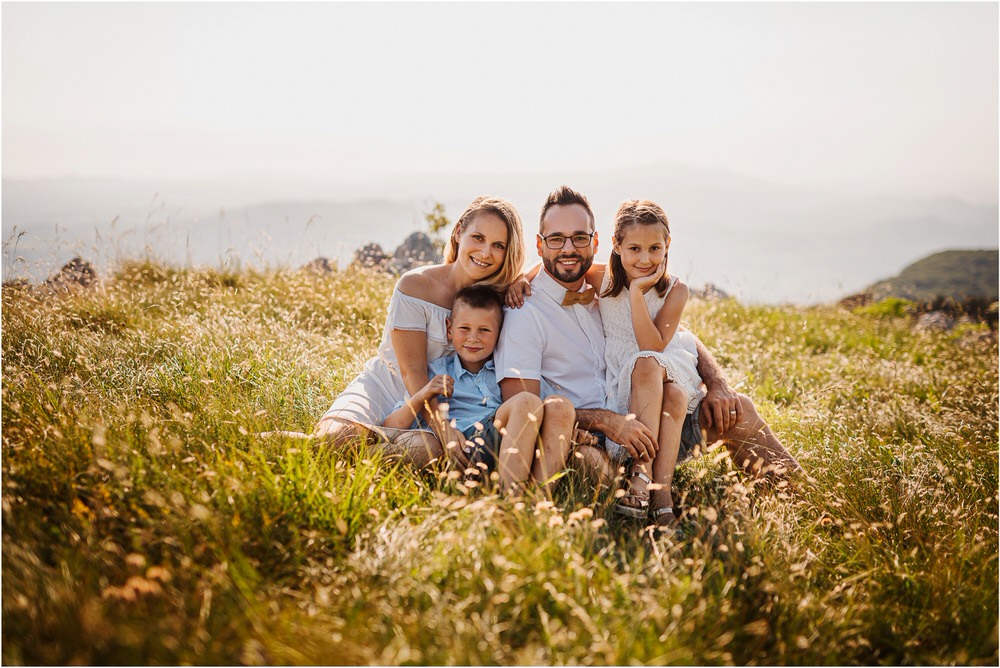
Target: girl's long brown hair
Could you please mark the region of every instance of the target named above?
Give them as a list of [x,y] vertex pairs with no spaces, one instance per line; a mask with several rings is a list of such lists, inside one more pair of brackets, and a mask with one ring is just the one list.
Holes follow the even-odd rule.
[[[626,229],[632,225],[638,224],[645,225],[662,225],[666,242],[669,243],[670,233],[668,220],[664,211],[660,206],[649,200],[628,200],[623,202],[616,213],[613,237],[613,241],[616,246],[620,246],[623,240]],[[615,297],[627,286],[628,280],[619,254],[613,250],[608,265],[610,272],[610,281],[607,289],[599,296],[604,297]],[[665,271],[654,287],[661,298],[667,290],[668,276]],[[663,262],[667,261],[666,254]]]

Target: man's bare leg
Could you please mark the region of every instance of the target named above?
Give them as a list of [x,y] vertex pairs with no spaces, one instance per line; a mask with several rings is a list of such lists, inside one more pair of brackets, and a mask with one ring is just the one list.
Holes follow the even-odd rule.
[[743,394],[738,396],[742,409],[742,419],[723,435],[719,435],[714,426],[706,430],[707,439],[709,443],[721,440],[726,444],[731,458],[736,466],[751,475],[773,480],[786,478],[788,474],[802,472],[802,468],[794,457],[787,450],[759,414],[751,399]]

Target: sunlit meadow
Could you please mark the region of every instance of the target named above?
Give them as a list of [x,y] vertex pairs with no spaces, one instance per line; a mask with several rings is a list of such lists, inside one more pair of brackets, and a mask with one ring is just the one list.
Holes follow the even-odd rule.
[[655,538],[610,513],[611,494],[572,471],[559,481],[553,497],[499,498],[491,488],[467,490],[447,468],[417,473],[364,451],[336,452],[291,439],[260,439],[256,433],[276,429],[307,430],[376,348],[393,278],[352,269],[326,274],[305,271],[189,270],[148,261],[124,262],[94,289],[58,294],[13,285],[2,288],[3,658],[4,664],[998,664],[998,386],[996,337],[984,325],[966,324],[948,332],[916,331],[907,315],[873,307],[855,313],[835,307],[748,307],[732,301],[692,302],[685,316],[810,474],[793,486],[767,488],[735,472],[721,449],[680,466],[674,488],[684,512],[676,536]]

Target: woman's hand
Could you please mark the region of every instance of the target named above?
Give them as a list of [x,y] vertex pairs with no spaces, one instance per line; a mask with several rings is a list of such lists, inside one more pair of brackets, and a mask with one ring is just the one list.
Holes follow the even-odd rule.
[[658,282],[665,274],[666,263],[662,262],[656,266],[654,272],[650,275],[645,277],[632,279],[629,285],[630,292],[636,290],[644,294]]
[[512,282],[506,291],[504,301],[509,308],[519,308],[523,305],[525,295],[531,295],[530,281],[522,274]]

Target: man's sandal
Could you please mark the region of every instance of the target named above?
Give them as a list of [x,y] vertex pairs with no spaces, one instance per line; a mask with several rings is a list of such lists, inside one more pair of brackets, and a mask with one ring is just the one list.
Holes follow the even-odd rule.
[[[625,493],[614,506],[614,510],[619,514],[634,518],[642,518],[646,516],[649,505],[649,496],[648,487],[652,482],[650,478],[644,473],[640,471],[634,471],[625,481],[624,489]],[[637,478],[646,483],[648,489],[642,490],[637,490],[633,487],[632,478]]]

